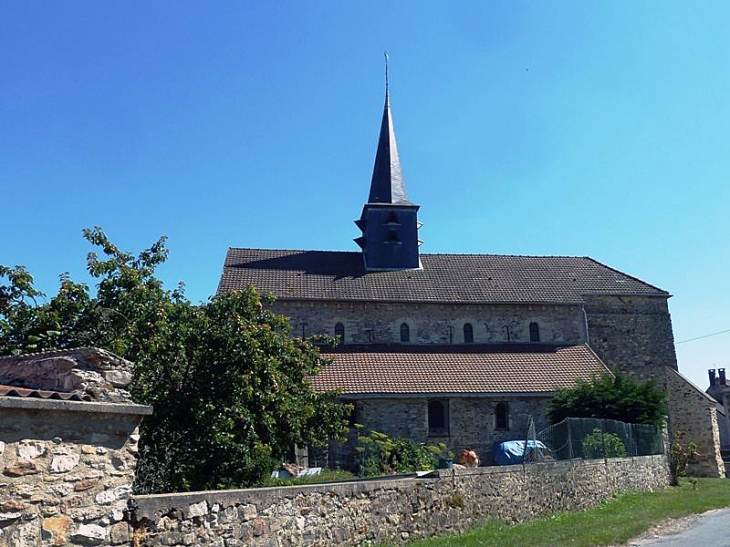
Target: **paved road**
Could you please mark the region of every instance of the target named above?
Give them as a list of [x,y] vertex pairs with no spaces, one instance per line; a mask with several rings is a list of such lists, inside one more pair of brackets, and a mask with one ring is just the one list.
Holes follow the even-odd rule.
[[707,512],[702,515],[690,519],[686,524],[689,528],[676,534],[657,538],[644,538],[628,542],[627,546],[636,547],[730,547],[730,508]]

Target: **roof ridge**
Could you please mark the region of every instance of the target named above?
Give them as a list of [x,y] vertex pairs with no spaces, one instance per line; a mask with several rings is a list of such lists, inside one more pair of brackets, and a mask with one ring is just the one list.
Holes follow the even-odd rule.
[[[517,258],[534,258],[538,259],[542,258],[581,259],[590,260],[600,265],[606,266],[593,258],[588,256],[568,255],[531,255],[509,254],[487,253],[420,253],[421,257],[426,256],[465,257],[494,257]],[[278,248],[274,249],[270,248],[248,247],[228,247],[229,250],[233,250],[240,251],[244,250],[272,252],[290,252],[303,253],[307,252],[328,253],[342,253],[359,255],[362,252],[355,250],[333,250],[311,249]],[[613,268],[610,269],[617,271]]]

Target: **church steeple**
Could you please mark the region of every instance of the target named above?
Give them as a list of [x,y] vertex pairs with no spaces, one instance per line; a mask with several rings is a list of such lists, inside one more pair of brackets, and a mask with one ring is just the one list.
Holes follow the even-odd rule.
[[386,53],[386,96],[368,202],[364,206],[360,219],[355,222],[362,232],[362,236],[354,240],[362,249],[366,270],[390,270],[413,269],[420,267],[418,248],[421,243],[418,239],[418,229],[420,225],[417,219],[418,205],[414,205],[407,199],[393,126],[389,97],[387,63],[388,58]]
[[386,87],[385,104],[382,119],[378,145],[371,183],[368,203],[403,203],[408,204],[394,130],[389,100],[389,94]]

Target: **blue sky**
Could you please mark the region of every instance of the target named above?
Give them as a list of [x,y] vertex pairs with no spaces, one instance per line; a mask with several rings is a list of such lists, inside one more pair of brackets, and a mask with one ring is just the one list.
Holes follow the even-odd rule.
[[[346,2],[104,2],[71,0],[64,2],[4,2],[0,7],[0,201],[3,213],[0,265],[26,264],[45,293],[54,294],[61,271],[83,281],[87,244],[80,235],[83,227],[101,226],[120,247],[137,252],[167,234],[172,257],[160,272],[171,288],[184,280],[190,299],[200,301],[214,294],[227,247],[356,250],[354,221],[367,197],[384,95],[383,51],[390,52],[391,105],[409,199],[421,205],[423,251],[588,256],[668,290],[677,342],[730,329],[728,206],[730,202],[730,3],[662,1]],[[680,370],[704,388],[707,368],[730,366],[730,332],[677,345]]]

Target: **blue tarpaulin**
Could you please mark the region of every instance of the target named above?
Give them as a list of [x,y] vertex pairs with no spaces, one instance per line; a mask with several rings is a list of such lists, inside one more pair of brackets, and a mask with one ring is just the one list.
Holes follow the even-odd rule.
[[527,451],[537,451],[543,454],[547,453],[547,448],[541,441],[508,441],[500,443],[496,443],[493,447],[493,458],[494,462],[500,465],[506,465],[519,464],[523,462],[525,447],[527,445]]

